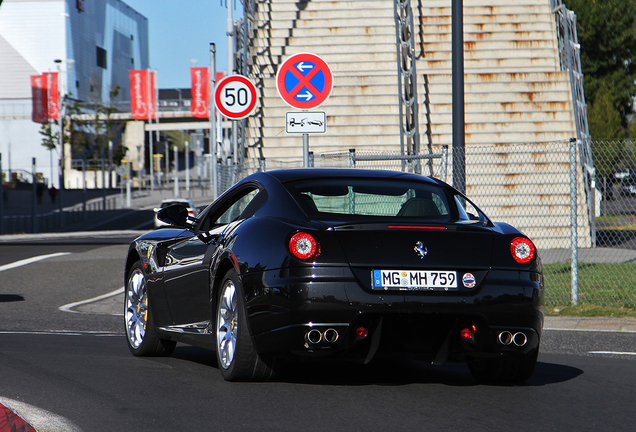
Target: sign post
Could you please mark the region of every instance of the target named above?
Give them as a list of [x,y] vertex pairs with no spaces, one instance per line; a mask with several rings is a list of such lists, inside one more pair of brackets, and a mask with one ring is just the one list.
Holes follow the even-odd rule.
[[328,64],[319,56],[309,53],[298,53],[288,58],[279,68],[276,79],[277,90],[283,101],[292,107],[303,111],[299,113],[286,113],[286,132],[291,133],[303,133],[303,163],[304,167],[309,167],[309,154],[308,133],[324,133],[326,129],[326,117],[324,113],[316,118],[315,114],[321,114],[304,112],[313,109],[323,104],[329,97],[333,89],[333,74]]

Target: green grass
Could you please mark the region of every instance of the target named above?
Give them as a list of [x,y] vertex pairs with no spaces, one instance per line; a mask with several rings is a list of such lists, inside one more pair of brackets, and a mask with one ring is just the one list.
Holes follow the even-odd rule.
[[597,227],[601,229],[612,230],[632,230],[636,229],[636,218],[632,215],[603,215],[596,218]]
[[589,317],[632,318],[636,318],[636,309],[632,308],[616,307],[607,306],[585,305],[555,307],[546,305],[545,312],[547,316],[566,316]]
[[579,289],[578,294],[580,303],[576,306],[571,306],[571,275],[569,263],[544,264],[544,271],[546,291],[545,297],[546,311],[547,315],[596,316],[611,316],[620,317],[631,316],[636,317],[636,263],[580,263],[578,271]]

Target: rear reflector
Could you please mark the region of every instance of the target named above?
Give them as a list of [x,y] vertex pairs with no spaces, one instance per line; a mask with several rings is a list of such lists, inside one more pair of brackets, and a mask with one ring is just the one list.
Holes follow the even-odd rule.
[[477,328],[475,325],[471,325],[463,328],[460,331],[460,336],[461,340],[473,342],[475,338],[475,333],[477,332]]
[[368,334],[368,330],[364,327],[360,326],[355,329],[355,334],[357,338],[362,339],[366,338]]

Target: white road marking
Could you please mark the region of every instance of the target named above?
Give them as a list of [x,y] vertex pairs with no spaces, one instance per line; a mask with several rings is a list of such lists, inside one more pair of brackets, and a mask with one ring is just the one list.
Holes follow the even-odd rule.
[[603,351],[590,351],[589,354],[596,354],[615,355],[636,355],[636,352],[623,352]]
[[0,266],[0,272],[3,271],[15,268],[26,265],[46,259],[71,254],[68,252],[59,252],[61,253],[56,253],[38,256],[17,261],[6,265]]
[[106,299],[120,294],[124,293],[124,287],[121,288],[109,293],[82,301],[76,302],[61,306],[59,308],[60,311],[68,312],[73,313],[85,313],[87,312],[76,311],[72,310],[72,308],[93,302]]
[[59,330],[44,330],[40,331],[0,331],[0,334],[15,335],[52,335],[75,336],[81,336],[86,335],[102,337],[107,336],[109,337],[112,336],[120,337],[122,333],[117,333],[106,331],[81,331]]

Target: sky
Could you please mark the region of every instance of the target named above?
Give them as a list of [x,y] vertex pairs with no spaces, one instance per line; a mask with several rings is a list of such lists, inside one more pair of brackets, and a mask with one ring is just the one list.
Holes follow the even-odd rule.
[[[226,2],[221,0],[122,0],[148,19],[149,43],[149,67],[158,73],[158,88],[191,88],[189,68],[193,66],[191,59],[197,59],[196,67],[210,67],[210,42],[216,43],[216,71],[227,71],[227,13]],[[236,0],[233,12],[233,21],[242,17],[242,3]]]

